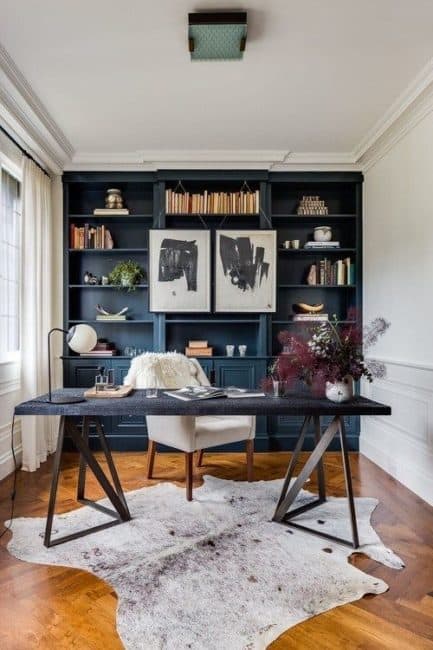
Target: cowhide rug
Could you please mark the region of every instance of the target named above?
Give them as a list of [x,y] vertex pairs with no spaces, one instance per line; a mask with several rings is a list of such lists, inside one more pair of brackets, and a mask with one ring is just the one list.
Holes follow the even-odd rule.
[[[250,483],[222,480],[207,476],[202,487],[195,489],[193,502],[186,502],[184,489],[165,483],[128,493],[127,498],[133,519],[129,522],[47,550],[42,543],[45,520],[41,518],[21,518],[13,522],[13,537],[8,546],[10,554],[28,562],[68,566],[86,570],[107,581],[118,593],[117,628],[125,647],[131,650],[240,650],[264,648],[288,628],[319,613],[360,598],[366,594],[378,594],[387,590],[386,583],[359,570],[349,563],[350,549],[270,521],[281,486],[281,480]],[[378,502],[372,498],[358,498],[356,502],[362,552],[387,566],[398,569],[404,566],[401,560],[383,544],[370,524],[370,517]],[[333,498],[319,508],[299,516],[307,524],[340,536],[350,536],[347,502],[341,498]],[[104,521],[104,515],[87,506],[55,518],[56,533],[63,534]],[[309,492],[302,491],[295,505],[300,505],[313,497]]]

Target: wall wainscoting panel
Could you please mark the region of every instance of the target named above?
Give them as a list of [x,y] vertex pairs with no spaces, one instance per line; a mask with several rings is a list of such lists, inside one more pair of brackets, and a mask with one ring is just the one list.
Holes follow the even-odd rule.
[[[11,441],[10,437],[11,431],[11,422],[7,423],[7,424],[0,426],[0,481],[14,470],[14,464],[11,449]],[[16,420],[15,424],[14,439],[14,447],[16,458],[19,465],[21,463],[22,449],[21,424],[19,420]]]
[[388,417],[371,417],[362,419],[360,443],[360,451],[366,456],[433,506],[433,366],[422,365],[384,358],[380,359],[387,365],[387,378],[363,385],[363,395],[388,404],[392,407],[392,415]]

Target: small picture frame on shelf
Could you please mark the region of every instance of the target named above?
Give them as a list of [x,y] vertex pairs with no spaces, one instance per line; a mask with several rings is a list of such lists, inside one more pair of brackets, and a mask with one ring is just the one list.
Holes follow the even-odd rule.
[[215,312],[247,312],[270,313],[276,311],[276,263],[277,239],[275,230],[217,230],[215,242]]
[[149,229],[149,312],[210,312],[211,307],[210,292],[210,230],[160,229]]

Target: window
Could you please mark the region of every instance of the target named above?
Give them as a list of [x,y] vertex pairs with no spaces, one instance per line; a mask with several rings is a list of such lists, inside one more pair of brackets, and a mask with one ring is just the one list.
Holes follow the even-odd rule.
[[21,236],[21,214],[20,183],[5,167],[0,167],[0,361],[8,361],[17,357],[20,347],[20,260]]

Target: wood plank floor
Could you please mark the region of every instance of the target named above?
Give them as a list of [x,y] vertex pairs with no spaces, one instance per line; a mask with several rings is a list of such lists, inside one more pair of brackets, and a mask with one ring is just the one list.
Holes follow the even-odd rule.
[[[374,526],[384,541],[406,562],[407,568],[399,573],[358,554],[350,560],[359,568],[383,579],[391,586],[388,592],[378,596],[367,596],[355,603],[338,608],[309,620],[286,632],[269,647],[273,650],[298,650],[323,649],[327,650],[433,648],[433,509],[362,456],[353,453],[351,457],[356,495],[377,497],[381,502],[373,517]],[[14,559],[6,551],[8,532],[0,542],[0,648],[4,650],[51,649],[76,648],[80,650],[113,650],[123,648],[115,629],[116,595],[108,585],[93,576],[78,570],[28,564]],[[40,516],[46,513],[50,480],[50,461],[34,474],[19,473],[16,512],[17,516]],[[204,473],[232,479],[245,479],[244,456],[239,454],[207,454],[204,458],[205,466],[196,472],[196,485]],[[129,490],[157,482],[143,480],[146,454],[134,453],[116,453],[115,457],[124,489]],[[58,513],[77,507],[74,500],[77,471],[75,454],[67,454],[63,466],[59,492]],[[255,454],[255,479],[269,479],[283,477],[288,458],[285,453]],[[183,458],[177,454],[157,454],[155,473],[159,480],[183,481]],[[337,454],[329,453],[326,457],[326,469],[330,493],[339,496],[344,494],[344,479]],[[7,518],[9,513],[10,478],[0,483],[0,520]],[[88,480],[89,495],[96,498],[100,493],[93,480]],[[315,489],[314,479],[308,489]]]

